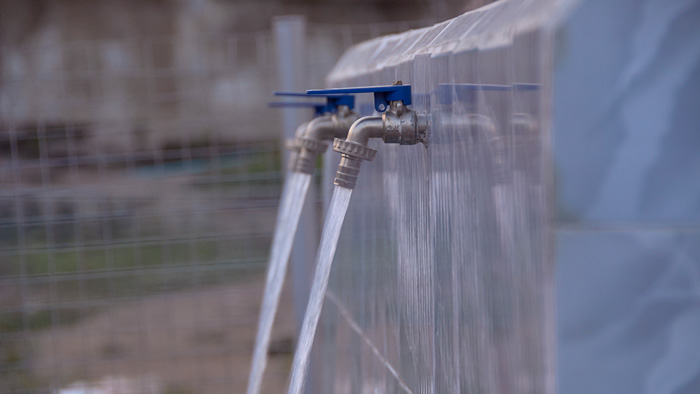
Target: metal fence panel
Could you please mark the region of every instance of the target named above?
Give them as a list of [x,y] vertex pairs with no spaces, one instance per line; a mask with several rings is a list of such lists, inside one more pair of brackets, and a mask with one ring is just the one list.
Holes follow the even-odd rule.
[[[111,42],[91,40],[61,44],[22,45],[0,48],[0,393],[63,393],[69,390],[116,390],[125,393],[227,393],[244,391],[254,335],[267,255],[281,185],[280,120],[266,105],[278,87],[273,32],[264,32],[213,38],[133,37]],[[334,63],[343,47],[363,38],[370,29],[382,35],[420,23],[344,26],[308,25],[308,77],[319,85]],[[277,393],[284,388],[295,329],[291,303],[280,312],[266,390]]]

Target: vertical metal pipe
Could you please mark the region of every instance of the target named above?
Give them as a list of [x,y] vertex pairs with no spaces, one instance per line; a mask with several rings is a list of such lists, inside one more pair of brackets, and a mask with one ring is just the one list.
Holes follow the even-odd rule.
[[[306,83],[304,71],[305,67],[305,18],[301,16],[291,15],[289,16],[281,16],[273,18],[273,28],[275,40],[277,59],[277,83],[280,91],[304,91]],[[281,108],[283,134],[280,138],[292,139],[296,129],[300,124],[308,120],[309,116],[299,109],[291,108]],[[288,152],[284,151],[284,162],[287,163]]]
[[[312,179],[299,223],[294,245],[290,259],[297,339],[300,331],[311,285],[311,278],[314,271],[314,257],[318,244],[318,228],[317,207],[318,195],[315,183]],[[273,27],[275,38],[277,57],[277,64],[278,86],[280,91],[304,91],[307,87],[306,62],[306,37],[305,30],[306,22],[303,16],[290,15],[273,18]],[[285,140],[293,137],[297,127],[310,118],[310,114],[305,114],[298,109],[290,108],[285,108],[281,110],[282,117],[283,135],[279,136]],[[288,163],[288,152],[285,151],[282,163]]]

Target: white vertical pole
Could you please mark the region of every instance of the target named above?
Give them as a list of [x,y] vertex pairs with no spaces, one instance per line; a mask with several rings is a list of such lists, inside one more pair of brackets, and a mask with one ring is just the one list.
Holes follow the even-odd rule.
[[[290,260],[297,339],[300,331],[306,306],[308,301],[312,275],[314,271],[315,256],[318,244],[318,227],[317,208],[318,194],[313,179],[307,194],[306,201],[299,224]],[[309,88],[307,76],[305,18],[301,16],[282,16],[274,18],[273,25],[277,50],[277,69],[279,89],[283,91],[303,91]],[[292,108],[282,108],[283,139],[293,138],[297,126],[310,119],[311,113]],[[284,162],[286,166],[288,153],[284,152]]]

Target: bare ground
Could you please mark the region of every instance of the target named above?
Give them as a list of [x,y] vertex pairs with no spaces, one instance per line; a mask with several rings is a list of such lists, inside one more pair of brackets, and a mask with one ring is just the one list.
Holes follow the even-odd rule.
[[[96,382],[105,379],[122,382],[120,392],[124,394],[141,393],[145,394],[234,393],[245,392],[257,321],[258,310],[264,282],[263,278],[256,278],[248,283],[234,286],[176,294],[147,297],[139,301],[119,305],[77,323],[37,334],[34,343],[33,371],[36,375],[51,382],[55,389],[77,381]],[[291,360],[291,340],[294,328],[290,292],[285,288],[272,337],[273,344],[263,389],[264,393],[279,393],[284,391]]]

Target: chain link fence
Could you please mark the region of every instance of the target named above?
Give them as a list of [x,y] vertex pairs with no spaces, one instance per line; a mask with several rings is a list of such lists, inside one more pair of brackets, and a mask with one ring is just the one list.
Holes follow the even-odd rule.
[[[268,252],[282,180],[278,115],[265,106],[277,84],[274,35],[266,31],[207,40],[160,37],[134,37],[112,42],[88,41],[58,45],[20,46],[0,49],[0,360],[0,393],[158,393],[166,394],[243,392],[246,382]],[[425,22],[365,26],[308,25],[307,31],[309,86],[322,86],[326,74],[346,47],[361,40],[426,24]],[[265,390],[279,393],[285,385],[293,347],[294,326],[290,303],[279,312]]]

